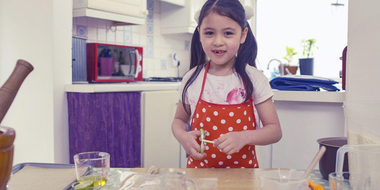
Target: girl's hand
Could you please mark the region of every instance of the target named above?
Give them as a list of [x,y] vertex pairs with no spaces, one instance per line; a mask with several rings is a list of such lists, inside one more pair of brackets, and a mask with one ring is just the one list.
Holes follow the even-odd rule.
[[182,134],[178,139],[180,143],[188,154],[194,158],[196,160],[200,160],[205,158],[207,154],[203,153],[199,153],[201,149],[200,146],[196,140],[201,135],[200,131],[196,130],[193,131],[190,131],[182,133]]
[[237,152],[243,147],[247,144],[246,141],[246,137],[243,132],[230,132],[219,137],[218,139],[214,140],[214,147],[216,147],[223,152],[227,154],[232,154]]

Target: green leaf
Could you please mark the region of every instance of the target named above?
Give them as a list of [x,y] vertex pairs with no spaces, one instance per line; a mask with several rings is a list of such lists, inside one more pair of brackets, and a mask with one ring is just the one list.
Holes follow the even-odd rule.
[[297,54],[298,53],[294,51],[294,48],[286,46],[286,55],[282,58],[287,61],[289,62],[287,63],[291,63],[293,59],[293,56]]
[[304,39],[301,41],[301,45],[303,49],[303,56],[307,55],[307,57],[308,59],[310,55],[313,55],[312,49],[314,48],[312,47],[316,47],[318,50],[319,48],[315,46],[316,42],[316,39],[314,38],[310,38],[312,39]]

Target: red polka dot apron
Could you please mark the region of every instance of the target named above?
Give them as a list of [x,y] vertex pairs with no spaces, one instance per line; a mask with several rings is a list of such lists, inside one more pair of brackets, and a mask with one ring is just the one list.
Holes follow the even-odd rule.
[[[201,92],[191,122],[191,130],[198,130],[203,129],[205,134],[205,139],[210,140],[214,140],[227,133],[248,130],[256,130],[256,122],[254,114],[252,96],[248,102],[237,104],[217,104],[208,102],[201,99],[204,87],[209,66],[209,63],[206,68],[203,80]],[[258,168],[258,162],[255,153],[255,145],[245,145],[239,152],[229,155],[222,152],[211,144],[206,142],[204,152],[207,153],[207,157],[202,160],[196,160],[191,156],[188,157],[187,162],[187,168]],[[202,143],[197,139],[198,144]]]

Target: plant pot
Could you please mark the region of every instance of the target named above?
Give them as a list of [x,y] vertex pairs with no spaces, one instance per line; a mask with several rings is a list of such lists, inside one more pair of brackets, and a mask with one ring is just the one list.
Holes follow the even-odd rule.
[[[289,73],[285,70],[288,70],[291,74],[295,75],[297,71],[298,67],[299,66],[296,66],[284,65],[284,71],[282,72],[285,72],[280,74],[285,75]],[[281,68],[281,64],[279,67],[279,71],[281,72],[282,71]]]
[[287,68],[289,72],[294,75],[297,73],[298,67],[299,66],[288,66],[290,65],[284,67],[285,72],[284,70],[285,74],[287,74],[286,70]]
[[314,58],[300,58],[299,60],[300,74],[303,75],[313,75],[313,68],[314,62]]

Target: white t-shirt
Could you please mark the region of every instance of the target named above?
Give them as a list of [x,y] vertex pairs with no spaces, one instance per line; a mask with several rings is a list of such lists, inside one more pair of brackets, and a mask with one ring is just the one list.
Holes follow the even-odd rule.
[[[236,72],[226,76],[218,76],[207,74],[204,90],[201,98],[206,101],[211,103],[220,104],[237,104],[241,103],[245,100],[245,96],[246,92],[243,81],[239,78]],[[262,72],[258,70],[254,67],[247,65],[246,70],[253,84],[253,91],[252,96],[254,105],[258,104],[272,97],[273,93],[268,80],[266,76]],[[195,107],[200,95],[205,70],[205,66],[199,74],[195,81],[188,88],[186,93],[185,104],[190,104],[191,112],[191,116],[194,113]],[[195,70],[195,67],[188,72],[183,77],[181,86],[179,90],[179,100],[183,101],[182,100],[182,95],[184,87],[186,83],[192,74]],[[254,109],[255,115],[258,126],[259,122],[257,112],[255,107]]]

